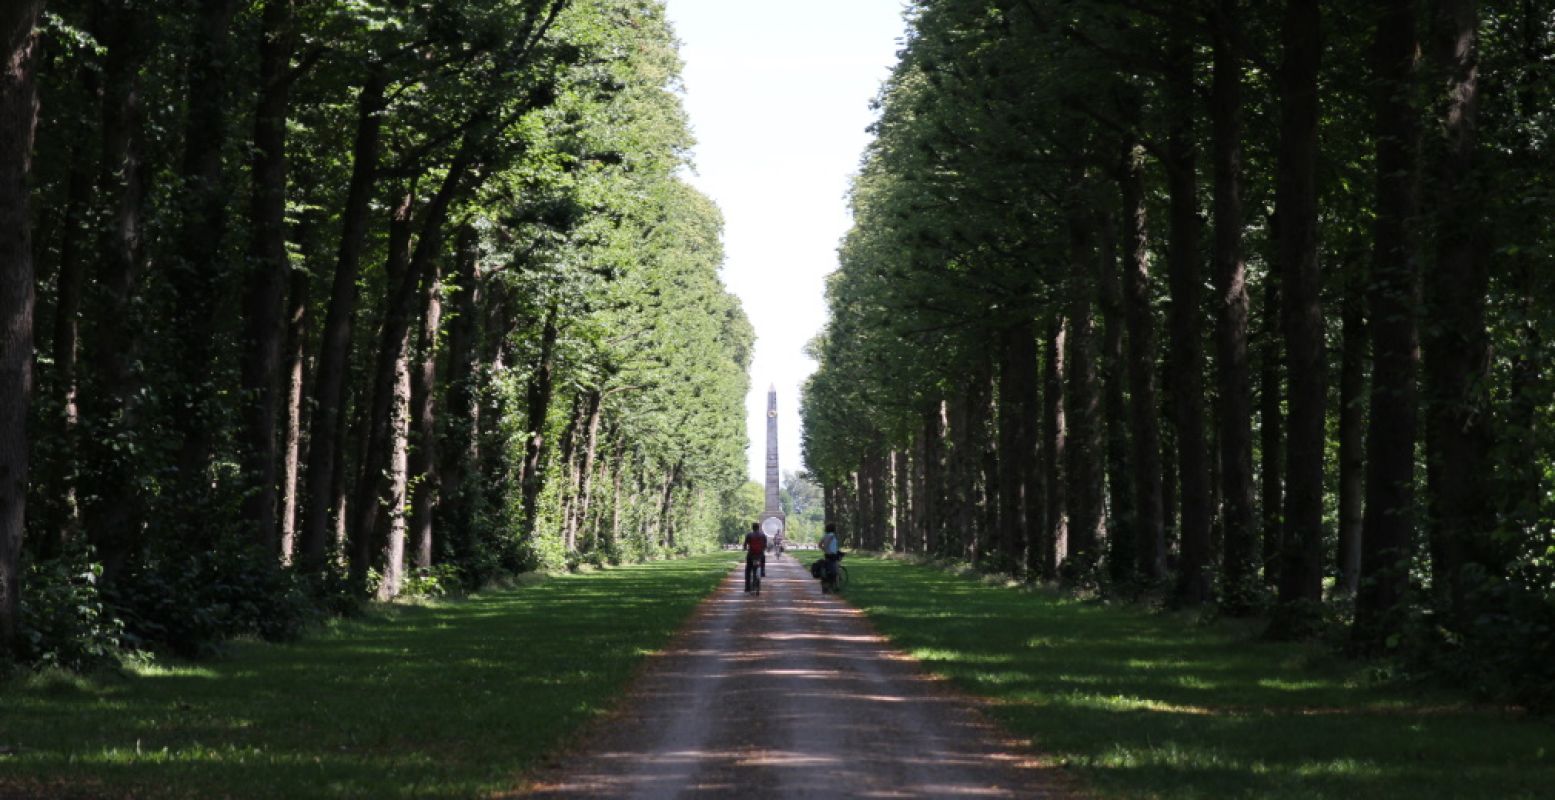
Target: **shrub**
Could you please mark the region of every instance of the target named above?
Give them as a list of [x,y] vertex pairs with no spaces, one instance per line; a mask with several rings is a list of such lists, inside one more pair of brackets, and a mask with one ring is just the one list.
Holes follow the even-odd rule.
[[409,571],[402,583],[401,595],[407,597],[440,597],[459,590],[462,585],[461,573],[457,566],[450,564],[440,564],[429,567],[416,568]]
[[20,608],[20,658],[23,664],[39,670],[54,668],[78,672],[117,666],[120,660],[123,623],[106,609],[99,588],[102,566],[93,561],[90,549],[80,549],[55,559],[30,564],[26,573]]
[[141,648],[164,648],[187,658],[205,657],[219,652],[224,641],[235,636],[254,635],[270,641],[293,640],[318,613],[304,582],[291,571],[280,568],[269,555],[248,544],[226,540],[202,550],[177,549],[145,553],[136,566],[116,580],[109,599],[123,616],[127,643]]

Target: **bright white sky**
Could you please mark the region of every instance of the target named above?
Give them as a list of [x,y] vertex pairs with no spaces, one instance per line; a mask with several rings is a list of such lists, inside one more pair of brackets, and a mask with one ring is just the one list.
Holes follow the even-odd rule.
[[904,27],[901,0],[667,0],[668,13],[682,46],[687,109],[696,139],[694,184],[715,201],[725,215],[725,282],[740,299],[758,334],[747,407],[751,480],[764,481],[766,390],[774,384],[778,393],[780,466],[786,471],[800,468],[798,403],[800,386],[816,365],[801,352],[825,321],[823,277],[836,268],[838,243],[850,224],[845,194],[868,139],[866,128],[875,118],[868,106],[892,67]]

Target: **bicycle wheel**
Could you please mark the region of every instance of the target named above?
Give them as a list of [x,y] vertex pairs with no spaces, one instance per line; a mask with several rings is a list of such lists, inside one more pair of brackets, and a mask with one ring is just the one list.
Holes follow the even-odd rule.
[[837,571],[833,592],[838,592],[843,591],[848,585],[849,576],[847,568],[838,564]]

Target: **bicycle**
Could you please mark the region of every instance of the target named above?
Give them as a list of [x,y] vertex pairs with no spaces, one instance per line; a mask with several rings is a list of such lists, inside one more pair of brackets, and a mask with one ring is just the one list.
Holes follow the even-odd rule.
[[847,568],[841,564],[841,559],[847,554],[839,552],[837,561],[832,565],[833,571],[830,576],[822,580],[822,593],[840,593],[847,586],[849,578]]
[[755,560],[748,557],[746,562],[745,573],[745,589],[746,593],[753,593],[759,596],[762,578],[760,566]]

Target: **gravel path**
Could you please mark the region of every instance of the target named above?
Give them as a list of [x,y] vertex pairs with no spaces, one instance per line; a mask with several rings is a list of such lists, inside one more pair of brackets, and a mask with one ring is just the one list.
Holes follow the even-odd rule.
[[533,796],[559,798],[792,797],[1070,797],[1072,785],[1053,770],[1040,768],[1023,748],[988,722],[966,702],[925,675],[911,659],[890,648],[856,609],[819,591],[819,585],[793,556],[771,561],[761,596],[743,594],[743,569],[736,569],[697,613],[681,636],[638,680],[624,709],[596,730],[587,743],[539,781]]

